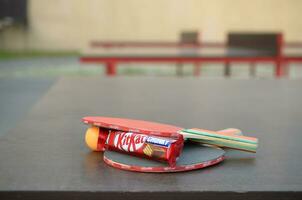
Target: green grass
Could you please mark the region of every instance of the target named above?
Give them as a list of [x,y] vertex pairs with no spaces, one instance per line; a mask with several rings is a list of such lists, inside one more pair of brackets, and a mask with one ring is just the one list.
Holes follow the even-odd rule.
[[11,77],[9,78],[16,77],[33,77],[31,78],[38,77],[49,77],[68,76],[85,76],[102,75],[104,70],[100,67],[96,66],[80,67],[81,66],[75,67],[66,66],[68,67],[61,66],[63,67],[30,67],[22,68],[20,67],[12,69],[0,69],[0,78]]
[[55,57],[74,56],[78,56],[79,54],[78,52],[74,51],[34,51],[36,50],[28,51],[14,51],[0,50],[0,60],[10,59],[25,58],[29,58],[48,57]]

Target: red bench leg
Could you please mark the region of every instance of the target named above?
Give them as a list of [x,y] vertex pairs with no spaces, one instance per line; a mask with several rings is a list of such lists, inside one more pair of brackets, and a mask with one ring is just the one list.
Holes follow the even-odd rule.
[[283,69],[281,60],[278,60],[276,63],[276,67],[275,74],[276,78],[281,78],[283,75]]
[[106,72],[107,76],[115,76],[116,74],[116,63],[114,62],[107,62],[106,65]]

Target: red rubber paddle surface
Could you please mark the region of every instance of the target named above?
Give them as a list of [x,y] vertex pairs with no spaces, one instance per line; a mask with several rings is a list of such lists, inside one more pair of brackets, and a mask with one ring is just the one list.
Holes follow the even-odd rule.
[[90,124],[95,126],[124,131],[132,132],[136,132],[144,134],[148,134],[167,137],[177,137],[178,133],[177,132],[183,129],[183,128],[171,125],[145,121],[121,118],[116,118],[93,116],[87,116],[82,119],[83,123]]

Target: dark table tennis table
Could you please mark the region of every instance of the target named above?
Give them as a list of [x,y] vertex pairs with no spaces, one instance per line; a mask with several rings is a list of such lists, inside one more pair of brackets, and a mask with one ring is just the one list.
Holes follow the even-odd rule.
[[[302,81],[278,80],[213,80],[189,78],[123,77],[108,78],[90,77],[61,78],[34,106],[22,122],[18,123],[10,132],[0,138],[0,199],[128,199],[233,199],[302,199],[302,162],[301,158],[302,124]],[[172,124],[184,127],[198,127],[215,130],[233,127],[241,129],[248,135],[258,137],[261,143],[257,154],[246,153],[228,150],[225,161],[216,166],[184,173],[159,174],[130,172],[112,168],[103,162],[101,153],[90,152],[85,145],[83,139],[86,126],[81,123],[81,118],[87,115],[99,115],[140,119]]]

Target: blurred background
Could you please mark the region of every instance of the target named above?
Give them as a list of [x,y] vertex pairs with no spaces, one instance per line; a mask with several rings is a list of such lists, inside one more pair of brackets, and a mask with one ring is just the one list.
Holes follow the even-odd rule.
[[[233,32],[272,33],[282,33],[285,46],[301,50],[302,23],[300,19],[300,11],[302,7],[302,2],[298,0],[256,0],[252,1],[244,0],[227,0],[223,1],[217,0],[189,0],[185,1],[173,0],[156,0],[152,1],[144,0],[89,0],[85,1],[77,0],[0,0],[0,42],[1,76],[23,76],[27,75],[50,76],[66,74],[102,74],[104,69],[94,66],[80,67],[76,58],[91,41],[128,41],[143,42],[147,41],[168,42],[179,42],[180,34],[185,31],[198,32],[199,36],[198,41],[203,44],[212,43],[220,45],[227,43],[228,34]],[[175,69],[165,66],[156,66],[144,63],[146,67],[142,68],[134,63],[134,65],[119,68],[120,73],[128,74],[175,75]],[[223,77],[222,69],[219,65],[207,64],[201,69],[205,77]],[[31,60],[11,62],[2,62],[3,59],[25,58],[32,57],[38,58],[45,57],[60,57],[60,59],[42,60]],[[238,67],[234,65],[234,77],[247,77],[248,73],[247,67]],[[259,62],[260,77],[272,77],[273,67],[266,67],[262,68]],[[301,77],[300,68],[296,67],[296,63],[291,63],[290,77],[295,78]],[[190,74],[194,69],[185,66],[183,74]],[[14,69],[22,64],[22,69]],[[70,57],[67,59],[61,59],[63,57]]]
[[130,0],[126,1],[120,0],[54,0],[50,1],[44,0],[1,0],[0,18],[11,17],[13,24],[6,27],[1,24],[1,48],[8,50],[53,50],[78,51],[89,42],[94,39],[101,40],[117,40],[144,41],[148,40],[165,41],[177,41],[180,31],[191,30],[199,31],[202,35],[201,41],[225,42],[227,34],[232,31],[277,32],[283,32],[286,42],[301,41],[302,31],[302,23],[300,18],[302,6],[301,0],[256,0],[252,1],[244,0],[189,0],[185,1],[175,0]]
[[[301,57],[302,53],[302,23],[301,19],[302,1],[298,0],[210,0],[126,0],[10,0],[0,0],[0,106],[1,110],[0,123],[0,134],[4,132],[23,116],[38,99],[62,76],[96,76],[103,78],[110,76],[174,76],[216,79],[275,79],[279,78],[290,79],[302,79]],[[253,49],[251,53],[232,55],[234,44],[236,50]],[[184,44],[189,44],[191,53],[183,54]],[[229,62],[228,58],[236,56],[237,61],[233,63]],[[278,73],[278,62],[283,67]],[[268,43],[264,38],[269,35]],[[141,56],[146,62],[141,63]],[[243,57],[242,62],[237,62]]]

